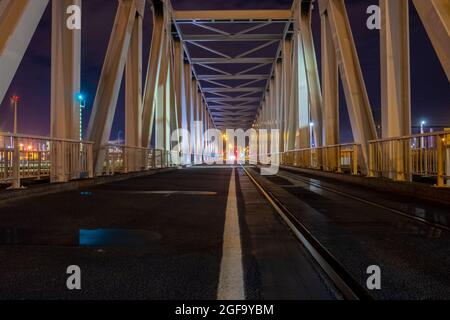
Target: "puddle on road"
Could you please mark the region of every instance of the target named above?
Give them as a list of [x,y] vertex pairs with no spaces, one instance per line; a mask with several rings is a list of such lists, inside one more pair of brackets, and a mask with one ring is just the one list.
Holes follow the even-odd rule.
[[146,230],[124,229],[92,229],[70,230],[45,230],[17,229],[0,229],[0,245],[17,245],[40,246],[69,246],[92,247],[127,247],[146,246],[159,244],[162,236],[158,233]]

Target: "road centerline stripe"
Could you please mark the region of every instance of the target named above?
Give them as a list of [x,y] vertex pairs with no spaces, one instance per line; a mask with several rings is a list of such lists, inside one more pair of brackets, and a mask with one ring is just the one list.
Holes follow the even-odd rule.
[[245,296],[243,272],[241,238],[239,222],[236,188],[235,177],[235,169],[233,168],[230,180],[227,202],[223,240],[223,247],[219,282],[217,296],[217,300],[244,300]]

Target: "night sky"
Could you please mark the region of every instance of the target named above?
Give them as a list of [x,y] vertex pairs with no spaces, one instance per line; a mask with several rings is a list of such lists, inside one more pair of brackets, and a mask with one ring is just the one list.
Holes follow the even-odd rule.
[[[51,27],[51,6],[49,5],[11,85],[6,97],[0,107],[0,131],[12,131],[13,112],[8,98],[14,94],[21,96],[19,111],[19,133],[49,135],[50,113]],[[423,118],[432,126],[450,126],[450,96],[449,83],[416,12],[411,3],[410,10],[411,39],[412,113],[413,125],[417,125]],[[86,94],[88,109],[85,113],[85,127],[95,95],[96,89],[108,43],[117,5],[116,0],[83,0],[82,48],[82,91]],[[375,0],[346,0],[347,7],[366,84],[376,123],[380,123],[380,104],[379,31],[366,29],[366,10],[369,5],[379,3]],[[291,6],[293,0],[210,0],[206,1],[190,0],[171,0],[175,9],[286,9]],[[115,140],[119,134],[123,138],[124,122],[124,88],[123,84],[111,136]],[[341,90],[341,142],[347,142],[352,140],[344,96]],[[144,30],[144,63],[147,63],[151,37],[152,21],[148,7],[147,9]],[[318,9],[314,13],[314,37],[320,69],[320,26]]]

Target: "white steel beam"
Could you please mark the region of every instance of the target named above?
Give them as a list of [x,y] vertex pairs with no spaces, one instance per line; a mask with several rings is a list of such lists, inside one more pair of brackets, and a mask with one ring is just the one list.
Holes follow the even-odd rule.
[[285,151],[293,150],[295,146],[295,134],[291,131],[288,130],[293,127],[292,122],[293,120],[291,106],[293,106],[291,103],[292,76],[293,75],[292,68],[292,39],[285,39],[283,43],[282,52],[283,76],[283,106],[284,112],[283,123],[282,140],[283,146]]
[[[80,101],[76,98],[80,92],[81,39],[81,30],[72,30],[68,29],[66,23],[67,17],[66,8],[73,4],[77,5],[81,7],[81,0],[63,0],[52,2],[52,43],[51,76],[51,122],[50,134],[52,138],[80,140]],[[69,164],[65,162],[64,156],[65,150],[58,150],[53,155],[54,164],[52,167],[51,182],[65,182],[72,178],[80,178],[78,177],[70,177],[66,174],[65,169]]]
[[322,74],[323,106],[323,144],[326,146],[330,146],[339,144],[339,80],[337,59],[331,32],[327,16],[325,15],[321,15],[321,26]]
[[191,61],[194,64],[252,64],[273,63],[275,60],[275,58],[234,58],[230,59],[224,58],[192,58]]
[[264,80],[268,79],[269,75],[265,74],[261,74],[257,75],[198,75],[198,80],[216,80],[214,81],[223,80]]
[[280,42],[280,39],[276,39],[278,40],[273,40],[266,43],[260,45],[250,50],[248,50],[244,52],[236,57],[234,58],[238,59],[246,57],[251,54],[259,51],[262,49],[274,44]]
[[368,161],[368,141],[377,139],[377,135],[374,120],[365,85],[348,17],[344,2],[343,0],[321,0],[326,2],[326,13],[330,23],[330,27],[333,37],[340,72],[347,104],[348,111],[355,143],[361,144],[363,161],[367,168]]
[[450,0],[430,0],[426,1],[422,0],[412,0],[415,6],[425,28],[436,52],[443,67],[449,81],[450,81]]
[[[132,33],[126,64],[125,89],[125,144],[128,146],[142,147],[142,64],[143,20],[143,16],[137,12]],[[141,9],[143,2],[145,5],[145,2],[141,1]]]
[[0,102],[3,100],[8,89],[21,62],[27,48],[46,8],[48,4],[48,0],[2,0],[0,3],[0,91]]
[[212,10],[190,11],[183,11],[175,11],[174,14],[176,20],[290,20],[291,16],[291,10]]
[[[170,82],[171,78],[170,67],[170,58],[169,54],[170,50],[170,40],[165,36],[163,51],[160,68],[161,68],[156,94],[155,115],[155,124],[153,133],[155,138],[155,148],[163,150],[170,150],[168,131],[170,127]],[[152,138],[151,134],[150,138]]]
[[101,150],[102,146],[108,142],[110,135],[118,98],[121,83],[127,58],[132,31],[135,23],[136,9],[135,0],[121,0],[119,4],[105,59],[96,94],[89,123],[87,136],[89,140],[94,142],[94,160],[96,173],[101,173],[103,169],[104,150]]
[[189,43],[198,47],[202,49],[210,52],[218,56],[222,57],[226,59],[232,59],[232,57],[221,52],[217,50],[215,50],[204,45],[198,43],[194,41],[186,41],[185,39],[185,42]]
[[153,29],[151,46],[147,72],[143,101],[142,124],[142,147],[149,147],[151,138],[151,134],[154,124],[157,86],[158,86],[160,75],[162,73],[161,64],[165,39],[165,23],[164,8],[162,3],[158,1],[152,1],[153,23]]
[[318,69],[311,24],[311,18],[312,2],[302,4],[299,23],[300,25],[301,39],[303,46],[304,59],[306,72],[306,76],[308,84],[308,91],[310,107],[310,117],[314,125],[313,128],[315,142],[317,147],[322,145],[322,98]]
[[202,67],[206,68],[219,73],[225,75],[231,75],[231,73],[227,72],[215,67],[211,66],[207,64],[196,64]]
[[186,108],[185,93],[184,65],[184,52],[183,47],[180,41],[174,40],[174,72],[175,88],[175,92],[177,112],[177,125],[176,129],[182,128],[183,112],[184,114],[183,108]]
[[203,90],[204,92],[208,93],[220,93],[247,92],[260,92],[266,89],[263,87],[256,87],[236,88],[216,88],[204,87]]
[[201,35],[187,34],[183,36],[184,41],[195,42],[225,42],[258,41],[265,41],[280,40],[283,35],[281,34],[247,34],[225,35]]
[[294,42],[295,46],[294,51],[294,61],[296,73],[294,83],[296,83],[296,101],[295,105],[298,110],[298,130],[297,143],[296,147],[302,149],[311,147],[310,126],[310,101],[305,56],[301,32],[299,29],[294,36]]
[[75,4],[81,7],[81,0],[63,0],[52,2],[52,69],[51,92],[51,138],[70,139],[76,140],[80,138],[80,105],[76,95],[80,93],[80,75],[81,53],[81,30],[69,30],[66,25],[67,15],[66,11],[68,6]]
[[381,32],[381,98],[382,132],[383,138],[406,136],[411,134],[411,114],[410,91],[410,66],[409,43],[409,9],[408,0],[380,0],[381,15],[382,19]]

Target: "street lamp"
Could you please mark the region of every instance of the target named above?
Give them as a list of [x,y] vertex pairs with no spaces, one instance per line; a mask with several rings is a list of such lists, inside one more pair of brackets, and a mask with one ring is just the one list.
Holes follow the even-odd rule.
[[423,134],[424,134],[424,126],[426,125],[426,121],[422,120],[420,124],[420,133]]
[[314,138],[314,122],[310,122],[309,127],[310,125],[310,142],[311,148],[315,147]]
[[86,106],[86,102],[85,97],[83,94],[79,93],[77,96],[77,99],[79,103],[80,107],[80,116],[79,114],[80,120],[80,141],[84,140],[83,139],[83,133],[82,135],[83,127],[83,121],[82,117],[83,113],[83,108],[84,110]]
[[[424,120],[423,119],[420,123],[420,134],[424,134],[425,133],[424,130],[424,126],[425,126],[427,122]],[[421,144],[420,142],[421,146],[419,147],[424,148],[425,146],[425,138],[423,137],[420,138]]]
[[20,97],[16,95],[14,95],[11,100],[14,106],[14,130],[13,128],[14,135],[17,135],[17,107],[19,100],[20,102]]

